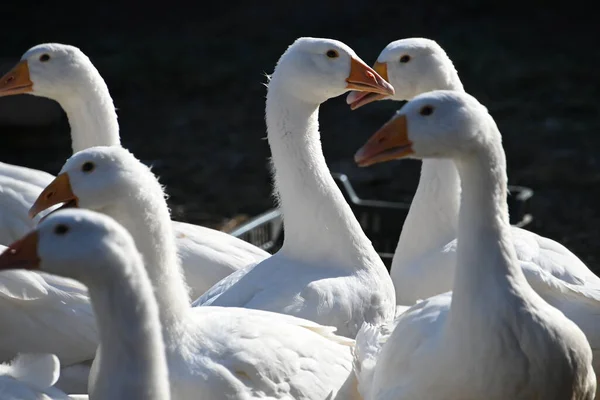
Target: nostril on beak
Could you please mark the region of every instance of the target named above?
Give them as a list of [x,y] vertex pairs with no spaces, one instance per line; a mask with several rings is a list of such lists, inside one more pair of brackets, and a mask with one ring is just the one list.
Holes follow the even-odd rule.
[[14,76],[10,75],[12,76],[10,76],[6,79],[5,83],[9,83],[15,79]]
[[45,197],[47,201],[48,200],[54,195],[54,192],[52,191],[50,192],[48,192]]

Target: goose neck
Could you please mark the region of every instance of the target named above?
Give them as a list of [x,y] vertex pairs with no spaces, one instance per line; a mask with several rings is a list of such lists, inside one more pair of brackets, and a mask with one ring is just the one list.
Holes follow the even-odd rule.
[[67,116],[71,130],[72,147],[73,153],[95,146],[120,146],[119,126],[114,105],[106,84],[97,71],[88,71],[88,77],[67,96],[61,99],[57,99]]
[[185,320],[186,312],[190,306],[189,291],[184,279],[181,266],[177,255],[175,239],[168,209],[160,185],[156,181],[156,188],[143,187],[132,196],[116,205],[103,211],[122,224],[133,236],[137,249],[142,255],[147,273],[154,290],[154,294],[158,305],[165,343],[177,342],[180,338],[180,330]]
[[280,87],[280,82],[275,75],[270,82],[266,105],[266,118],[269,144],[272,152],[272,162],[276,193],[284,217],[285,229],[285,238],[281,252],[294,258],[320,260],[325,259],[329,261],[354,268],[361,268],[371,263],[363,262],[365,257],[376,259],[381,262],[361,228],[330,173],[322,151],[318,125],[319,104],[313,104],[298,98]]
[[499,139],[493,145],[455,161],[459,172],[462,185],[458,230],[457,264],[455,275],[452,304],[453,309],[468,310],[483,309],[476,304],[495,304],[500,306],[507,303],[507,297],[524,297],[527,293],[527,284],[518,263],[511,236],[507,202],[507,180],[505,155]]
[[101,368],[95,388],[102,391],[114,386],[115,374],[120,375],[118,389],[119,394],[130,394],[129,399],[144,393],[148,394],[143,398],[159,400],[161,394],[168,393],[169,389],[167,380],[168,374],[163,341],[160,329],[158,308],[140,258],[128,253],[121,256],[119,262],[129,264],[128,268],[112,269],[117,275],[103,281],[102,285],[91,283],[87,285],[97,321],[101,343],[100,350]]
[[[446,159],[426,159],[422,161],[419,182],[408,213],[404,221],[397,248],[393,259],[392,270],[402,270],[410,268],[414,262],[433,249],[438,249],[456,238],[458,227],[458,218],[460,203],[460,179],[454,161]],[[434,90],[451,90],[464,92],[464,88],[456,70],[450,60],[446,59],[442,64],[442,73],[437,81],[429,81],[430,87],[425,91]]]
[[403,226],[393,262],[393,269],[401,269],[410,267],[412,260],[416,259],[434,248],[438,248],[448,243],[456,237],[460,202],[460,180],[455,165],[451,160],[433,159],[423,160],[419,183]]

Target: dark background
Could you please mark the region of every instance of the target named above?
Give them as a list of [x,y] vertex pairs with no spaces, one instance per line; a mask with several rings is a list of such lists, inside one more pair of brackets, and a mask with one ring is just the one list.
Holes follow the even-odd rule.
[[[502,131],[508,160],[510,183],[534,188],[532,207],[534,220],[529,229],[564,243],[597,272],[599,255],[600,135],[600,68],[599,32],[591,4],[567,2],[553,8],[543,3],[501,2],[496,6],[474,1],[457,2],[341,1],[195,3],[194,9],[169,1],[158,7],[121,4],[78,3],[78,8],[59,2],[14,2],[2,5],[2,74],[29,48],[42,42],[60,42],[78,46],[89,56],[107,82],[118,111],[123,145],[154,166],[169,194],[174,218],[226,229],[273,206],[264,119],[265,78],[287,46],[300,36],[332,37],[347,43],[370,65],[389,41],[417,35],[437,40],[453,60],[467,90],[487,106]],[[351,113],[342,96],[321,107],[321,131],[325,155],[332,170],[349,174],[361,197],[398,200],[415,191],[420,163],[409,161],[395,162],[361,169],[353,165],[352,156],[357,149],[401,104],[381,101]],[[2,132],[0,160],[56,172],[71,153],[68,123],[61,111],[49,100],[20,96],[0,99],[0,121]]]

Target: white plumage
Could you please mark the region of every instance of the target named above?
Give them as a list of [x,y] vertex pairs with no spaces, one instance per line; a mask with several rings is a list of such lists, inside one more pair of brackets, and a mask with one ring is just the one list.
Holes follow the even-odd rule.
[[355,360],[362,394],[365,400],[410,399],[421,398],[434,399],[593,399],[596,391],[596,378],[592,365],[592,351],[584,333],[562,313],[544,301],[528,284],[518,262],[508,220],[506,163],[499,131],[487,110],[471,96],[457,91],[434,91],[415,97],[356,153],[356,161],[363,165],[409,156],[419,158],[449,158],[455,163],[460,174],[462,190],[458,226],[457,266],[452,295],[444,293],[420,302],[404,312],[390,325],[381,327],[365,325],[357,338],[359,359]]
[[[36,45],[24,54],[17,69],[21,68],[20,76],[10,70],[5,77],[12,74],[29,80],[30,86],[24,91],[13,91],[11,85],[17,85],[21,80],[15,80],[7,84],[5,78],[0,81],[0,95],[27,93],[52,99],[59,103],[67,115],[71,129],[72,148],[74,153],[93,146],[103,146],[120,145],[119,127],[113,101],[105,82],[88,57],[76,47],[54,43]],[[197,297],[221,279],[238,269],[265,259],[270,254],[242,240],[209,228],[173,221],[178,245],[178,250],[186,276],[194,297]],[[55,177],[44,172],[6,164],[0,164],[0,172],[38,186],[40,192]],[[12,241],[26,233],[28,229],[20,230],[4,225],[0,230],[8,229],[17,232]],[[49,60],[41,61],[43,55],[49,55]],[[21,211],[26,213],[31,204]]]
[[[401,234],[392,264],[391,275],[396,291],[397,304],[412,304],[419,299],[423,299],[452,289],[455,276],[460,188],[460,179],[454,163],[446,159],[425,159],[422,163],[420,180]],[[543,299],[560,310],[583,330],[593,347],[595,372],[600,374],[600,279],[574,254],[558,242],[538,235],[530,231],[512,226],[510,232],[520,265],[529,283]],[[452,62],[443,49],[434,41],[421,38],[411,38],[391,42],[379,55],[375,68],[385,76],[395,88],[395,94],[389,98],[397,101],[408,100],[419,94],[436,89],[464,92],[463,86]],[[355,107],[376,100],[373,96],[352,93],[347,100]],[[404,63],[398,61],[407,55],[409,60]]]
[[[303,38],[296,41],[281,57],[269,82],[266,106],[266,115],[269,144],[271,148],[275,184],[285,224],[285,239],[282,248],[275,255],[256,265],[234,273],[216,285],[195,302],[193,306],[208,305],[254,308],[289,314],[337,327],[340,334],[353,338],[364,321],[385,321],[394,317],[395,303],[392,284],[384,265],[360,226],[327,168],[321,147],[318,126],[319,105],[328,99],[342,94],[355,86],[367,91],[382,93],[390,90],[376,74],[366,66],[350,48],[341,42],[323,39]],[[334,52],[332,59],[327,56],[329,51]]]
[[[167,206],[161,186],[150,170],[125,149],[117,146],[91,148],[77,153],[68,160],[57,178],[41,195],[36,205],[51,205],[57,199],[75,195],[79,207],[101,211],[121,223],[132,235],[143,258],[158,304],[170,375],[171,397],[177,399],[196,399],[200,392],[208,399],[219,399],[229,395],[231,399],[266,398],[324,399],[332,393],[332,399],[352,399],[357,395],[352,367],[352,348],[354,341],[334,335],[334,328],[286,315],[257,310],[214,307],[190,308],[187,290],[178,260]],[[101,348],[94,362],[90,378],[90,391],[95,390],[99,372],[105,363]],[[94,166],[91,170],[81,167],[90,163]],[[64,185],[65,179],[69,180],[69,186]]]

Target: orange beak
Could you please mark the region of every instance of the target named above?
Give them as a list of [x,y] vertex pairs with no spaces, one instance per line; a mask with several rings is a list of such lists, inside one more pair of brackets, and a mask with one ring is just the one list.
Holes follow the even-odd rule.
[[[372,102],[380,100],[389,96],[387,94],[375,93],[352,91],[347,97],[347,102],[350,106],[351,110],[354,110]],[[376,62],[373,68],[385,81],[389,81],[387,71],[387,63]]]
[[355,162],[362,167],[369,166],[376,163],[383,162],[395,159],[403,158],[414,153],[411,142],[408,137],[406,115],[399,115],[388,122],[373,135],[355,154]]
[[376,61],[373,67],[373,68],[381,77],[387,81],[389,81],[388,77],[387,68],[387,63],[383,63]]
[[37,253],[38,241],[38,232],[34,230],[9,246],[0,256],[0,270],[17,269],[29,269],[27,270],[39,269],[40,259]]
[[21,61],[0,79],[0,96],[7,96],[33,92],[33,84],[30,78],[29,70],[27,61]]
[[73,192],[71,186],[68,174],[64,173],[57,176],[42,192],[38,197],[29,211],[30,218],[34,218],[39,213],[57,204],[65,202],[65,205],[59,208],[77,207],[78,199]]
[[352,58],[351,61],[351,69],[350,74],[346,80],[348,89],[356,90],[362,92],[377,93],[387,95],[394,95],[394,88],[374,70],[358,59]]

